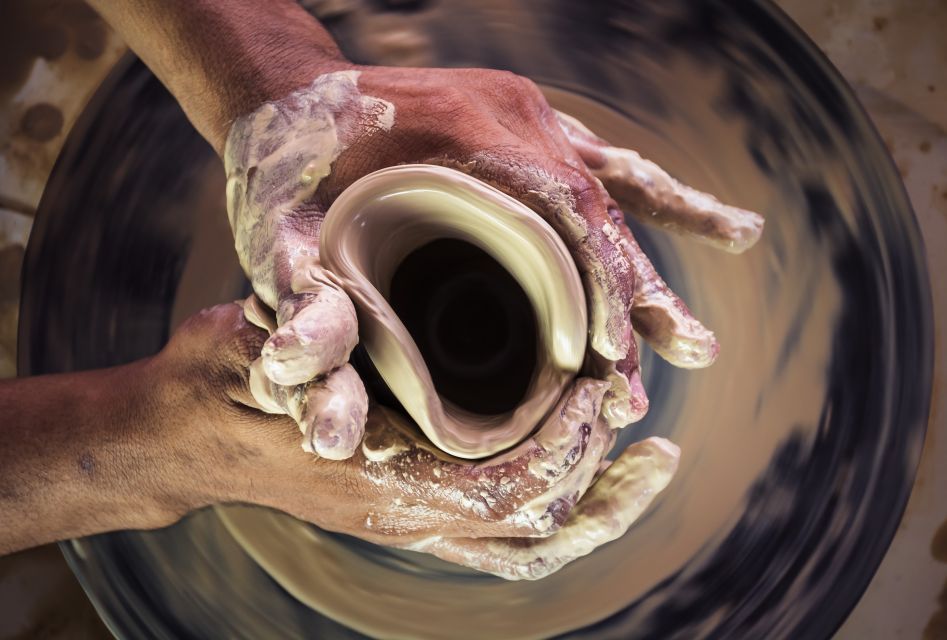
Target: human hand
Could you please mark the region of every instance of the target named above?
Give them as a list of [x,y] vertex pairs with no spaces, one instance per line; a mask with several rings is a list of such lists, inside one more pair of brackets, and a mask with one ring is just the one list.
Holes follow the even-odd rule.
[[[262,367],[271,382],[292,386],[343,364],[357,337],[353,309],[329,273],[318,264],[318,234],[325,212],[337,196],[354,181],[377,169],[404,163],[440,164],[467,172],[536,209],[564,239],[582,275],[589,304],[591,375],[609,382],[603,413],[611,426],[619,428],[642,417],[649,406],[641,378],[633,327],[666,359],[677,366],[693,368],[711,365],[719,349],[715,338],[665,284],[641,250],[605,187],[610,188],[630,212],[664,221],[666,227],[700,237],[734,252],[747,248],[759,237],[763,220],[756,214],[722,205],[714,198],[681,185],[632,151],[611,148],[577,121],[551,109],[534,83],[510,73],[478,69],[408,69],[355,66],[321,75],[310,85],[235,122],[227,146],[229,210],[241,260],[262,300],[277,311],[278,327],[263,351]],[[346,451],[354,448],[359,430],[346,424]]]
[[177,423],[176,432],[190,433],[190,452],[202,461],[202,483],[215,502],[240,501],[270,506],[333,531],[343,532],[377,543],[431,553],[447,560],[510,579],[539,579],[622,534],[672,478],[679,454],[675,445],[656,437],[631,446],[607,469],[603,458],[614,442],[614,433],[599,416],[607,383],[587,378],[577,379],[535,434],[512,450],[489,460],[471,461],[451,458],[427,444],[401,416],[378,406],[369,412],[364,440],[348,459],[337,461],[315,458],[298,447],[298,430],[291,420],[257,410],[251,391],[251,368],[268,334],[247,322],[240,304],[226,304],[198,313],[181,326],[164,350],[149,365],[154,387],[161,390],[158,405],[171,412],[163,420]]
[[[671,362],[685,366],[707,366],[717,354],[717,342],[661,280],[635,242],[606,186],[632,214],[644,212],[665,193],[682,199],[663,210],[674,228],[718,239],[715,224],[691,224],[696,220],[720,221],[718,203],[671,182],[622,153],[553,112],[532,82],[505,72],[471,69],[402,69],[354,66],[344,60],[325,31],[293,2],[195,0],[188,3],[136,3],[135,9],[96,0],[95,4],[177,97],[191,120],[218,152],[224,149],[228,176],[228,211],[240,259],[261,299],[276,311],[278,328],[270,339],[224,311],[214,310],[201,321],[245,335],[240,347],[207,348],[179,336],[156,362],[175,363],[194,378],[172,386],[193,427],[220,425],[203,451],[228,486],[218,497],[270,504],[333,529],[373,537],[364,514],[375,509],[391,521],[419,519],[421,507],[401,512],[397,493],[371,490],[370,461],[361,446],[368,397],[347,361],[357,337],[354,309],[318,259],[318,234],[325,211],[342,190],[371,171],[400,163],[440,164],[465,171],[533,207],[564,238],[584,279],[590,310],[590,373],[610,386],[580,377],[562,398],[567,403],[601,393],[593,421],[561,430],[568,444],[607,430],[639,419],[647,410],[631,323]],[[591,546],[623,532],[648,496],[664,487],[678,456],[670,443],[649,441],[622,453],[655,472],[635,476],[632,462],[613,465],[569,514],[551,517],[567,536],[512,538],[524,532],[498,527],[481,531],[471,512],[439,506],[444,528],[422,523],[398,541],[386,531],[379,540],[423,548],[442,557],[496,570],[540,556],[549,568],[569,559],[568,535],[588,536]],[[566,449],[564,464],[543,483],[543,474],[500,476],[498,487],[536,484],[537,505],[558,504],[546,490],[574,486],[577,501],[591,481],[589,442]],[[397,489],[420,500],[462,494],[433,491],[434,462],[442,456],[408,437],[407,449],[376,468],[421,477],[417,485]],[[548,426],[502,458],[475,463],[451,461],[454,479],[495,478],[484,472],[519,451],[528,471],[542,470],[548,450],[535,442]],[[244,361],[264,351],[254,370],[276,408],[294,417],[306,434],[305,445],[325,457],[350,458],[337,462],[315,459],[298,448],[298,431],[285,418],[257,413]],[[759,218],[747,213],[748,233],[731,248],[747,247],[759,234]],[[395,427],[380,426],[373,410],[364,445]],[[596,514],[606,514],[605,537],[590,533]],[[360,501],[348,506],[347,486],[355,489]],[[525,503],[506,507],[506,513],[522,512]],[[223,340],[223,333],[206,330],[206,336]],[[319,416],[339,417],[317,426]]]

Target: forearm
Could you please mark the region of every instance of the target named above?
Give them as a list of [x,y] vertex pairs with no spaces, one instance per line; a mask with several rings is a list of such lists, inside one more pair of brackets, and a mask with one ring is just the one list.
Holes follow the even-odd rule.
[[310,82],[317,75],[349,66],[326,30],[292,0],[90,0],[90,4],[109,22],[174,95],[198,131],[221,153],[230,124],[235,118],[252,110],[265,101],[277,99]]
[[0,383],[0,439],[0,523],[0,554],[52,541],[119,529],[160,527],[175,521],[190,508],[211,501],[183,483],[190,461],[186,459],[187,438],[171,438],[173,429],[148,384],[148,360],[129,365],[98,371],[13,380]]

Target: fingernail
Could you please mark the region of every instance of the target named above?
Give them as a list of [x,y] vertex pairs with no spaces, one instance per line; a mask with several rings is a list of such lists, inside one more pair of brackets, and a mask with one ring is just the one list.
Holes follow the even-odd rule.
[[303,445],[304,449],[323,458],[331,460],[342,460],[350,458],[358,447],[361,438],[356,438],[351,423],[345,425],[345,419],[331,411],[326,411],[315,419],[307,430]]
[[304,441],[313,452],[326,459],[339,460],[350,458],[359,446],[365,431],[368,403],[366,394],[357,373],[347,365],[329,375],[323,383],[312,386],[307,396],[306,411],[303,422],[304,434]]
[[630,422],[636,422],[642,419],[648,412],[650,403],[641,378],[640,370],[635,370],[629,378],[629,390],[631,414],[631,418]]

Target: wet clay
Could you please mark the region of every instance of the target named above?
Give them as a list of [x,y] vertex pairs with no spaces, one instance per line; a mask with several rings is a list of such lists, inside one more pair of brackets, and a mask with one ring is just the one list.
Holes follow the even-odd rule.
[[[488,185],[452,169],[426,165],[406,165],[378,171],[354,183],[331,206],[321,229],[319,254],[322,263],[356,305],[361,344],[387,386],[424,433],[437,447],[460,458],[480,458],[505,450],[526,438],[549,412],[583,363],[588,329],[585,299],[577,269],[560,237],[533,210]],[[498,312],[493,323],[472,322],[471,314],[484,312],[470,298],[477,298]],[[489,393],[490,374],[515,384],[498,386]],[[399,273],[428,291],[412,290]],[[413,331],[408,328],[393,304],[400,307]],[[442,375],[432,376],[432,366]],[[508,317],[499,319],[501,309]]]

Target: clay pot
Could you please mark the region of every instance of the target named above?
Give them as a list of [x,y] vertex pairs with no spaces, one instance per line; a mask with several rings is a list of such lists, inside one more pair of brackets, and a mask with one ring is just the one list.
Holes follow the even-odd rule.
[[431,442],[448,454],[464,458],[484,457],[506,449],[525,439],[555,404],[583,363],[587,333],[586,303],[578,272],[564,244],[552,228],[526,205],[463,173],[438,166],[406,165],[377,171],[356,182],[338,197],[328,212],[321,231],[320,252],[323,265],[335,274],[357,308],[361,346],[386,386]]

